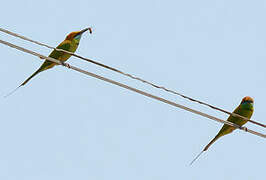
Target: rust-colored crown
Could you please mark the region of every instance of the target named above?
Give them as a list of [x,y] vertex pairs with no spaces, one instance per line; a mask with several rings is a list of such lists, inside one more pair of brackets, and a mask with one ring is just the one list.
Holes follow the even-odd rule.
[[245,102],[248,102],[253,103],[254,102],[253,98],[252,98],[248,96],[247,96],[243,98],[241,102],[241,104]]

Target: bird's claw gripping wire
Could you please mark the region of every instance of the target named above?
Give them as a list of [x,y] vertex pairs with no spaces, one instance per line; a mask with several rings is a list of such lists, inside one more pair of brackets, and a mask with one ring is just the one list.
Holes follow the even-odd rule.
[[61,65],[68,68],[71,68],[69,64],[64,62],[61,62]]
[[244,126],[240,126],[242,127],[240,128],[246,132],[248,132],[248,128]]

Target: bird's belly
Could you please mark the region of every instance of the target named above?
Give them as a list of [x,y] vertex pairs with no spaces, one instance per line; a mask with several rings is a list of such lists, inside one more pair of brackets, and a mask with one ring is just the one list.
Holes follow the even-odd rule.
[[237,128],[227,125],[225,125],[225,126],[221,132],[223,132],[220,134],[224,135],[228,134],[235,130]]

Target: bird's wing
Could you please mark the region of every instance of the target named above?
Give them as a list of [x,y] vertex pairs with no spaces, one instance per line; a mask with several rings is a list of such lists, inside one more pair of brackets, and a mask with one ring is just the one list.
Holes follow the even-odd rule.
[[[70,42],[66,40],[64,41],[57,46],[56,48],[58,49],[62,49],[68,51],[70,48]],[[57,59],[64,54],[64,52],[60,52],[60,51],[53,50],[49,56],[50,57]]]
[[[55,64],[56,66],[56,63],[46,60],[41,66],[39,70],[40,72],[45,70],[48,69],[52,68]],[[54,50],[50,53],[49,57],[51,57],[55,59],[60,60],[60,57],[65,53],[63,52]],[[70,43],[67,41],[63,41],[63,42],[59,44],[56,48],[58,49],[62,49],[68,51],[70,48]]]

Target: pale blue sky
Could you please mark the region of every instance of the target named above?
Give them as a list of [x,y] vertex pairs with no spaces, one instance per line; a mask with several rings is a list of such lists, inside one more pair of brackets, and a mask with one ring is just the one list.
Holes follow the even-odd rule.
[[[77,179],[82,180],[131,180],[200,179],[209,180],[240,179],[245,180],[265,178],[265,139],[241,131],[237,131],[220,139],[192,166],[188,164],[216,134],[222,125],[207,119],[156,101],[62,67],[56,67],[40,74],[8,98],[0,100],[0,179],[11,180],[23,179],[28,180],[62,179],[67,180]],[[266,1],[228,0],[198,0],[177,1],[173,0],[97,1],[60,1],[48,0],[44,1],[27,0],[23,1],[1,1],[1,27],[53,46],[59,44],[69,32],[80,30],[91,25],[94,29],[92,36],[88,33],[83,35],[77,54],[88,57],[193,97],[231,111],[238,105],[243,97],[248,95],[255,99],[255,110],[253,119],[265,123],[266,72],[265,68],[266,50],[266,5]],[[0,77],[0,96],[4,96],[34,72],[43,63],[40,59],[4,46],[0,45],[1,60]],[[227,116],[183,99],[152,88],[73,57],[67,62],[82,68],[128,84],[213,115],[225,119]],[[50,50],[0,33],[1,38],[48,55]],[[261,131],[249,122],[246,127]]]

